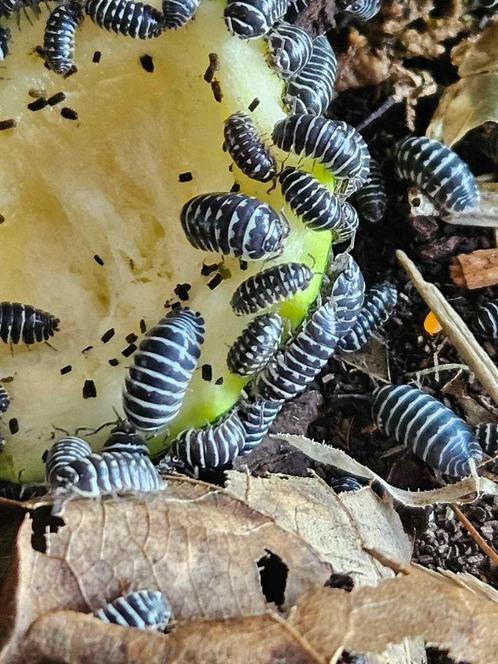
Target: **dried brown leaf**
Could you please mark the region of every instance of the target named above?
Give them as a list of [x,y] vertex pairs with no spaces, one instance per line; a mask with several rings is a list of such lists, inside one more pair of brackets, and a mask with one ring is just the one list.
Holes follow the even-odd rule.
[[373,337],[363,349],[352,354],[345,354],[340,357],[340,360],[358,369],[373,378],[387,382],[390,382],[389,360],[387,348],[386,344]]
[[496,624],[498,617],[498,605],[489,589],[469,581],[467,574],[462,578],[438,574],[413,565],[406,574],[401,574],[374,587],[365,587],[348,594],[338,589],[318,588],[305,593],[286,622],[268,615],[222,621],[195,621],[179,626],[170,635],[148,634],[99,623],[95,619],[68,612],[49,614],[39,619],[31,628],[24,643],[23,664],[39,661],[30,655],[40,651],[45,661],[102,664],[201,664],[246,664],[249,655],[252,664],[306,664],[310,662],[327,663],[344,647],[353,652],[382,653],[388,644],[397,643],[406,637],[421,636],[431,644],[448,650],[453,658],[476,664],[495,664],[498,647]]
[[314,585],[322,585],[333,571],[329,563],[299,537],[281,528],[270,518],[250,508],[221,489],[197,482],[170,479],[168,489],[162,493],[117,499],[75,501],[66,504],[62,517],[65,523],[56,533],[45,533],[46,553],[35,550],[32,543],[33,533],[43,533],[48,506],[34,511],[34,520],[27,514],[18,534],[16,553],[10,572],[15,588],[6,589],[2,604],[12,606],[3,613],[3,631],[10,631],[10,640],[4,651],[2,661],[10,662],[30,624],[40,616],[50,611],[64,608],[90,613],[124,592],[141,588],[164,591],[170,601],[177,620],[202,617],[217,618],[261,614],[268,608],[262,591],[257,562],[270,551],[279,556],[288,568],[284,606],[291,607],[300,595]]

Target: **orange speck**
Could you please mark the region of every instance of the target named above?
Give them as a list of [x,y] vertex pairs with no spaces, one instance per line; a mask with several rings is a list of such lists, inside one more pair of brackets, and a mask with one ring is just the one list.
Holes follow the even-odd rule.
[[424,321],[424,328],[427,333],[433,336],[437,334],[442,331],[442,327],[439,321],[435,315],[431,310],[426,317]]

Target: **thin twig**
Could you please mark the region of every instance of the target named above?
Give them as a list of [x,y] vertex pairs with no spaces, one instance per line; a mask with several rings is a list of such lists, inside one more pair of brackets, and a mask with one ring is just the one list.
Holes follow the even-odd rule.
[[494,401],[498,404],[498,369],[489,356],[475,338],[473,334],[464,321],[447,301],[439,289],[433,284],[426,281],[415,265],[402,250],[397,250],[396,256],[420,295],[438,319],[445,333],[476,377]]
[[320,655],[307,640],[304,636],[303,636],[283,618],[274,612],[272,611],[267,611],[267,615],[282,626],[292,637],[299,645],[303,651],[309,655],[311,659],[319,664],[328,664],[328,659]]
[[470,536],[478,545],[481,550],[489,557],[493,564],[498,566],[498,553],[486,542],[482,536],[463,513],[458,506],[451,504],[450,506],[458,519],[465,528]]
[[355,127],[357,131],[361,131],[373,122],[382,116],[388,110],[394,105],[400,102],[394,96],[390,96],[373,112]]
[[425,375],[429,375],[433,373],[454,370],[469,371],[469,367],[467,365],[455,363],[450,363],[448,364],[443,364],[411,372],[408,372],[404,374],[407,377],[416,377]]

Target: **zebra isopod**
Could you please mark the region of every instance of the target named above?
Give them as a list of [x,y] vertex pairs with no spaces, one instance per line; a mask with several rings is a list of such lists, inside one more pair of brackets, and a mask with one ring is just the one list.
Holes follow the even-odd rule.
[[8,410],[10,403],[10,398],[8,393],[6,389],[3,385],[0,385],[0,413],[4,413]]
[[363,488],[364,484],[354,477],[350,476],[347,476],[339,478],[335,478],[331,480],[330,485],[336,493],[353,492]]
[[344,338],[355,323],[363,305],[365,293],[365,284],[363,276],[357,262],[349,255],[347,261],[341,272],[335,280],[332,287],[330,296],[335,306],[336,320],[336,335],[338,340]]
[[273,422],[282,408],[282,402],[278,401],[269,401],[261,398],[255,395],[249,395],[244,389],[238,405],[238,413],[246,432],[245,441],[242,454],[247,454],[260,444],[264,439],[268,432]]
[[347,200],[342,200],[340,206],[340,213],[341,213],[339,225],[333,230],[333,238],[336,243],[339,243],[351,240],[356,234],[359,224],[359,217],[355,208]]
[[275,159],[262,140],[251,118],[241,112],[230,115],[225,122],[224,132],[225,144],[230,155],[236,165],[244,174],[253,179],[263,182],[271,180],[276,175],[276,164]]
[[384,179],[377,161],[371,158],[370,163],[370,170],[368,178],[365,183],[354,195],[352,201],[362,218],[371,223],[377,223],[383,219],[386,211],[387,203],[387,199]]
[[362,137],[354,128],[342,121],[329,120],[322,117],[308,114],[295,114],[279,121],[275,124],[272,135],[274,143],[282,150],[315,159],[331,170],[336,177],[356,179],[360,177],[364,178],[368,176],[370,157],[367,145]]
[[4,27],[0,26],[0,61],[5,59],[9,53],[9,44],[11,37],[11,33],[9,29]]
[[342,216],[341,200],[329,191],[317,180],[309,174],[290,167],[285,167],[278,176],[283,196],[294,213],[301,218],[306,227],[316,231],[323,231],[334,230],[340,225]]
[[283,329],[283,320],[277,313],[267,313],[256,317],[242,332],[229,349],[227,360],[227,365],[231,373],[246,376],[255,374],[265,366],[278,349],[281,340]]
[[172,611],[169,603],[163,594],[159,591],[139,590],[117,598],[92,614],[101,621],[112,624],[140,629],[155,629],[163,631],[170,620]]
[[270,64],[279,74],[285,81],[300,72],[310,59],[312,53],[313,45],[312,39],[303,28],[282,21],[278,21],[272,28],[265,38],[269,52],[268,59]]
[[125,451],[140,454],[149,454],[149,450],[143,438],[139,435],[131,424],[125,420],[116,426],[111,432],[103,446],[103,451],[107,452],[114,451],[120,452]]
[[418,187],[431,198],[437,207],[444,213],[457,213],[467,211],[475,208],[479,205],[480,196],[476,181],[467,164],[454,152],[439,142],[430,138],[410,136],[397,143],[393,155],[398,176]]
[[290,113],[298,113],[318,115],[322,114],[329,106],[333,96],[337,69],[337,59],[330,44],[323,34],[314,39],[310,58],[301,70],[288,81],[284,96],[284,101]]
[[495,457],[498,453],[498,423],[482,423],[475,426],[475,435],[484,453],[491,457]]
[[123,407],[129,422],[139,430],[152,431],[165,427],[172,421],[179,411],[189,383],[199,360],[201,346],[204,339],[204,321],[202,317],[188,308],[180,308],[170,312],[146,334],[133,358],[133,364],[129,369],[123,392]]
[[272,266],[250,277],[239,285],[231,299],[231,306],[236,315],[246,315],[259,312],[294,296],[308,287],[313,277],[313,273],[306,265],[299,263],[286,263]]
[[233,408],[229,413],[217,422],[200,429],[190,429],[183,432],[173,441],[170,454],[174,461],[178,460],[188,468],[195,471],[220,467],[231,463],[244,448],[246,432],[236,408]]
[[230,32],[241,39],[253,39],[261,37],[268,33],[275,22],[282,18],[286,12],[289,4],[289,0],[228,0],[224,14],[226,24]]
[[83,15],[81,3],[77,0],[67,0],[53,9],[48,17],[45,28],[43,50],[45,61],[48,67],[56,73],[66,75],[75,70],[74,58],[75,44],[75,35],[78,25],[83,19]]
[[198,249],[219,253],[247,260],[260,260],[278,256],[282,251],[283,242],[290,230],[271,207],[255,198],[236,193],[215,193],[197,196],[186,203],[181,212],[181,223],[185,234],[191,245]]
[[475,325],[476,333],[481,337],[492,340],[498,339],[498,303],[493,302],[489,302],[480,306],[477,311],[477,316]]
[[163,20],[163,25],[168,29],[178,29],[180,28],[193,18],[200,4],[200,0],[163,0],[162,4]]
[[452,477],[465,477],[471,472],[471,460],[478,464],[482,458],[482,451],[474,433],[469,426],[441,402],[419,389],[406,385],[388,385],[379,388],[374,392],[372,410],[377,426],[385,433],[394,437],[397,442],[406,446],[435,470]]
[[367,21],[377,15],[381,8],[382,0],[337,0],[337,5],[338,9],[360,20]]
[[163,18],[161,12],[149,5],[131,0],[87,0],[85,7],[85,12],[96,25],[109,31],[136,39],[148,39],[157,37],[162,33]]
[[375,331],[382,327],[389,318],[397,303],[397,291],[393,284],[387,281],[373,286],[366,292],[363,306],[354,324],[350,330],[338,343],[338,349],[345,353],[352,353],[361,349],[368,341]]
[[6,302],[0,303],[0,337],[4,343],[9,343],[16,344],[22,341],[26,344],[32,344],[36,342],[48,341],[58,329],[59,319],[53,315],[31,306],[18,303]]
[[56,485],[59,470],[63,468],[73,461],[87,457],[92,453],[92,447],[84,440],[75,436],[67,436],[60,439],[55,443],[44,453],[42,458],[45,464],[45,475],[47,486],[52,487]]

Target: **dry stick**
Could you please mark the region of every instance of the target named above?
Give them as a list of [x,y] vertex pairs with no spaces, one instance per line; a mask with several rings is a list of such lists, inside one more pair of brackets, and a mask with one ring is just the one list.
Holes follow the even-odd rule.
[[481,384],[486,390],[491,398],[498,404],[498,369],[488,355],[477,341],[466,324],[444,297],[439,289],[433,284],[426,281],[415,265],[402,250],[396,250],[396,256],[422,298],[436,316],[447,336]]
[[477,543],[479,547],[490,559],[494,564],[498,566],[498,553],[489,545],[487,543],[482,536],[463,513],[460,508],[453,504],[449,505],[454,513],[465,528],[472,539]]
[[269,610],[265,613],[272,619],[282,626],[283,629],[287,631],[298,644],[304,652],[308,654],[312,660],[318,664],[328,664],[329,660],[325,657],[322,657],[313,647],[306,638],[302,635],[286,620],[271,610]]

